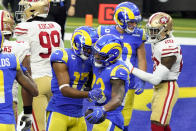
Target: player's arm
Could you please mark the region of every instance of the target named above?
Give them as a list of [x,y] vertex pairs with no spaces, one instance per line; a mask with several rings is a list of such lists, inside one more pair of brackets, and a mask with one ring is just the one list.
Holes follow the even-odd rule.
[[137,50],[138,65],[138,68],[144,71],[146,71],[147,67],[146,57],[145,46],[143,42]]
[[176,59],[176,56],[170,56],[166,57],[162,57],[161,59],[161,63],[157,66],[156,70],[152,73],[153,74],[145,72],[137,68],[133,68],[133,69],[132,73],[136,76],[143,80],[148,82],[154,85],[158,85],[169,72],[169,71],[174,63],[175,63]]
[[124,81],[120,79],[111,79],[110,82],[112,85],[112,91],[111,95],[112,97],[110,101],[105,105],[104,104],[104,109],[107,113],[107,111],[111,111],[114,110],[122,104],[124,97],[125,90],[124,85],[125,87]]
[[74,88],[70,87],[69,82],[70,84],[70,79],[67,67],[67,65],[61,62],[53,62],[52,65],[53,68],[57,78],[59,86],[59,89],[63,95],[63,96],[73,98],[88,98],[93,101],[96,100],[98,100],[102,98],[102,90],[100,89],[96,89],[89,91],[80,91]]
[[[32,102],[33,98],[29,93],[30,92],[26,91],[23,87],[21,90],[21,92],[23,100],[23,104],[24,108],[26,106],[32,106]],[[33,79],[31,78],[31,74],[30,59],[30,55],[26,55],[22,62],[22,65],[28,70],[24,73],[33,83]]]
[[[138,68],[144,71],[146,71],[147,67],[146,56],[144,43],[143,42],[137,50],[138,65]],[[142,79],[135,78],[135,84],[134,86],[135,90],[135,94],[140,95],[142,92],[143,94],[144,89],[145,81],[141,80]]]
[[30,55],[26,55],[22,62],[22,64],[27,70],[30,75],[31,75],[31,71],[30,60]]
[[38,95],[38,92],[36,83],[30,78],[25,75],[24,74],[22,70],[17,70],[16,79],[19,84],[27,91],[29,92],[27,93],[30,93],[33,97],[34,95],[34,97]]
[[172,65],[175,63],[177,58],[175,57],[177,56],[170,56],[166,57],[162,57],[161,60],[161,64],[165,66],[169,69],[171,69]]
[[58,83],[60,87],[60,91],[62,92],[63,96],[67,97],[76,98],[87,98],[88,96],[88,92],[86,91],[80,91],[76,89],[70,87],[69,82],[70,84],[70,79],[67,66],[66,64],[59,62],[55,62],[51,64],[53,65],[52,66],[56,75],[58,82]]

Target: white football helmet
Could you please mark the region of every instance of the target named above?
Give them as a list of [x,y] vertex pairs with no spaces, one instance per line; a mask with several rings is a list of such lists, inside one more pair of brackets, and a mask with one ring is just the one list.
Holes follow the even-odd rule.
[[26,21],[31,19],[37,16],[41,17],[46,18],[48,14],[50,5],[49,2],[49,0],[41,0],[32,2],[28,2],[28,0],[21,0],[19,3],[19,10],[15,12],[17,22],[18,21]]
[[155,43],[164,39],[170,36],[172,31],[173,25],[173,21],[171,16],[163,12],[158,12],[154,14],[149,18],[147,25],[146,23],[146,28],[147,36],[149,37],[148,40],[149,42],[154,43]]
[[5,35],[11,35],[13,33],[14,27],[15,24],[14,19],[12,15],[12,14],[7,11],[3,10],[0,10],[0,28],[1,32]]

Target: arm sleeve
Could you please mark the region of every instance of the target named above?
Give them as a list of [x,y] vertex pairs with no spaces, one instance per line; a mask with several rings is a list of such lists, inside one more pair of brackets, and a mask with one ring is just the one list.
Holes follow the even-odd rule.
[[[14,34],[15,38],[16,36],[17,41],[24,41],[29,43],[30,45],[30,43],[29,39],[30,41],[32,36],[30,35],[35,33],[31,32],[30,33],[29,26],[26,24],[28,23],[20,23],[15,27]],[[32,29],[31,31],[33,31]]]
[[158,85],[164,78],[169,73],[169,69],[163,65],[161,64],[160,63],[157,67],[157,69],[152,73],[154,74],[148,73],[137,68],[134,68],[132,72],[133,74],[134,75],[145,81],[146,81],[154,85]]

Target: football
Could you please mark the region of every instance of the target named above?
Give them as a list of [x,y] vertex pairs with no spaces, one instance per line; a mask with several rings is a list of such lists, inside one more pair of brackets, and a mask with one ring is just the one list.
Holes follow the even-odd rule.
[[[99,124],[105,120],[106,116],[106,115],[107,114],[103,115],[99,121],[95,123],[90,123],[93,124]],[[86,109],[85,116],[85,117],[89,114],[93,112],[93,110],[92,109],[88,109],[87,111]]]

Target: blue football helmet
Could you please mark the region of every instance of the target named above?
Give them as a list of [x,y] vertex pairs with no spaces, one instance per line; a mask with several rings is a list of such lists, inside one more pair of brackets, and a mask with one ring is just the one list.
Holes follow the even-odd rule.
[[74,49],[75,54],[82,58],[83,60],[87,60],[91,54],[92,52],[92,47],[96,41],[97,41],[99,37],[95,29],[91,27],[86,26],[82,26],[82,27],[77,28],[74,32],[71,39],[72,47],[73,51]]
[[[119,4],[115,9],[114,15],[114,19],[116,23],[120,28],[124,30],[128,33],[133,33],[134,31],[134,30],[139,22],[141,22],[141,16],[139,8],[133,3],[131,2],[123,2]],[[129,21],[131,23],[136,23],[136,25],[132,27],[129,24],[128,26]]]
[[0,30],[0,54],[3,50],[3,48],[4,36]]
[[117,59],[121,57],[123,47],[123,43],[121,39],[120,38],[116,36],[111,34],[106,34],[108,35],[103,35],[103,36],[99,38],[93,47],[93,61],[95,66],[98,67],[105,67],[111,65],[111,64],[116,62]]

